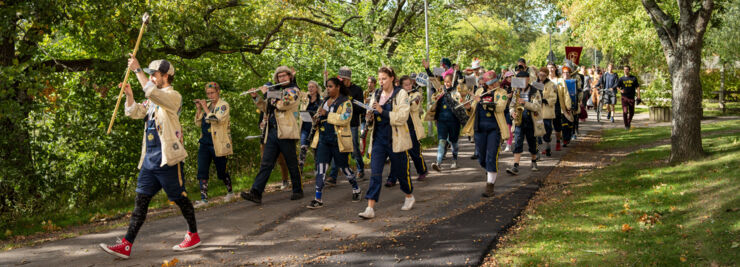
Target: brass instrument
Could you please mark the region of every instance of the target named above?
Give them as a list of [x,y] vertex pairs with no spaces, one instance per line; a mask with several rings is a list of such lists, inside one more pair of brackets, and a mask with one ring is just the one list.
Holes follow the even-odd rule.
[[[474,95],[472,98],[456,106],[455,108],[459,108],[464,106],[474,101],[475,100]],[[499,88],[498,87],[494,89],[484,93],[479,96],[482,97],[493,93],[496,90],[501,88]]]
[[522,122],[522,115],[524,111],[524,105],[519,103],[521,88],[517,88],[515,92],[514,98],[515,104],[515,115],[513,119],[515,126],[520,126]]

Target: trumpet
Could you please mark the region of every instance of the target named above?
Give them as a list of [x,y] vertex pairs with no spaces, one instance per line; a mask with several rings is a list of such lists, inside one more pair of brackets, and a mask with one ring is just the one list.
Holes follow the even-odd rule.
[[[240,96],[245,96],[245,95],[257,92],[261,90],[261,87],[257,88],[256,88],[240,93]],[[274,84],[266,87],[268,90],[275,87],[287,84],[290,82],[281,82],[283,83]]]
[[[456,106],[455,107],[455,108],[459,108],[464,106],[474,101],[475,99],[473,98],[471,99],[466,101]],[[480,97],[481,97],[492,94],[496,89],[494,89],[480,95]]]

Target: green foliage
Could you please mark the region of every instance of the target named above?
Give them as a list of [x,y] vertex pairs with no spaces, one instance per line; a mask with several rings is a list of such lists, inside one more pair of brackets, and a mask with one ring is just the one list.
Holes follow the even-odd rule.
[[641,89],[641,97],[645,104],[650,107],[670,107],[672,102],[672,88],[669,75],[664,72],[659,70],[654,73],[654,78],[651,82],[645,89]]
[[[715,93],[720,90],[721,74],[719,70],[714,70],[710,71],[707,71],[700,74],[704,99],[718,99],[718,93]],[[725,69],[725,92],[740,92],[740,69]],[[725,101],[740,101],[740,93],[725,93]]]
[[740,55],[737,50],[740,45],[740,1],[730,1],[724,5],[724,10],[720,10],[715,16],[712,27],[708,29],[705,39],[705,43],[706,49],[704,51],[704,56],[719,56],[721,64],[734,62],[740,60]]

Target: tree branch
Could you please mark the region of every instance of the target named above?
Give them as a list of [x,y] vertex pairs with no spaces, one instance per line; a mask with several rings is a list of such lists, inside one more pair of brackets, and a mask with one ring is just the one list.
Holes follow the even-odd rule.
[[241,4],[240,4],[238,0],[230,0],[225,3],[217,6],[211,7],[205,12],[204,16],[204,20],[208,23],[213,12],[217,11],[218,10],[233,7],[246,6]]
[[703,36],[707,28],[708,23],[709,23],[714,6],[713,0],[703,0],[701,4],[701,8],[697,12],[697,18],[695,24],[695,29],[699,36]]
[[665,48],[670,48],[671,51],[676,48],[676,41],[678,33],[678,29],[676,24],[674,20],[663,11],[657,4],[654,0],[642,0],[643,5],[653,22],[662,43]]

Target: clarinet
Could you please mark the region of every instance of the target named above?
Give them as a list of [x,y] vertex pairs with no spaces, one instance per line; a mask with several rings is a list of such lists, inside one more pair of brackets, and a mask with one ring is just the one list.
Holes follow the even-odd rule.
[[[373,128],[374,124],[374,119],[370,121],[366,121],[366,122],[363,129],[363,138],[366,137],[367,133]],[[373,94],[372,97],[374,98],[375,102],[375,103],[379,103],[380,97],[380,92],[379,94],[380,89],[376,89]]]
[[[326,101],[327,96],[328,92],[325,92],[324,100],[324,101],[321,101],[321,103],[318,108],[316,112],[312,118],[313,119],[312,123],[312,127],[309,134],[308,140],[311,140],[308,142],[312,142],[320,123],[319,118],[319,114],[318,110],[323,108],[323,102]],[[321,100],[321,94],[316,97],[320,99],[317,100]],[[310,95],[309,97],[309,103],[310,101]]]

